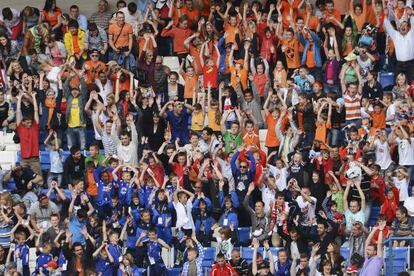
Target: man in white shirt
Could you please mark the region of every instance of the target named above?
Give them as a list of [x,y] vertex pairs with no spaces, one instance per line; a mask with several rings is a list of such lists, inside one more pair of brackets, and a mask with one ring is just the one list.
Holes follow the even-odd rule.
[[[353,224],[358,221],[362,224],[365,222],[365,217],[366,201],[365,196],[361,188],[361,183],[359,179],[356,178],[347,180],[347,185],[343,197],[343,204],[345,213],[344,213],[346,221],[346,231],[350,234]],[[361,199],[361,204],[356,199],[352,199],[348,205],[348,197],[351,185],[355,185],[358,191],[359,195]]]
[[408,126],[402,125],[400,121],[398,121],[395,126],[389,137],[389,143],[391,144],[395,143],[398,145],[399,163],[400,166],[405,166],[408,170],[408,174],[410,177],[410,181],[414,180],[413,179],[414,163],[414,138],[410,137],[410,131]]
[[79,28],[85,31],[87,30],[88,24],[87,19],[85,15],[80,14],[79,7],[76,5],[72,5],[70,8],[70,19],[78,20],[77,21],[79,25]]
[[405,10],[406,14],[410,21],[410,22],[405,20],[400,23],[400,26],[398,31],[394,29],[390,22],[388,18],[388,10],[386,7],[384,10],[385,16],[384,23],[384,27],[386,31],[392,39],[395,46],[395,50],[397,62],[396,67],[397,69],[395,73],[397,75],[400,73],[404,73],[407,77],[408,84],[414,79],[414,29],[409,25],[414,26],[413,11],[409,5],[409,8]]

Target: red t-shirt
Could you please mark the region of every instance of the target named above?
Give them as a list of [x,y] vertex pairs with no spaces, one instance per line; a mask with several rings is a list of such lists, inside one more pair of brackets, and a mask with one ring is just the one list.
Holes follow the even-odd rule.
[[204,88],[207,88],[210,81],[212,88],[217,88],[218,86],[218,69],[216,65],[215,65],[210,68],[206,65],[203,68],[203,84]]
[[21,122],[16,129],[20,139],[21,151],[21,159],[25,159],[33,157],[39,157],[39,124],[37,124],[34,120],[30,128],[25,128]]
[[172,169],[175,175],[180,179],[179,184],[182,188],[184,185],[184,170],[186,167],[186,165],[183,166],[176,162],[174,162],[172,166]]

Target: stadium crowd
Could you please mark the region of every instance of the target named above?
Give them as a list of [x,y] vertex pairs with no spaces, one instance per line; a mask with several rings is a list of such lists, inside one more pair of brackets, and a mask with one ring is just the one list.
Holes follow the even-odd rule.
[[[19,162],[9,170],[0,169],[0,275],[77,275],[82,276],[171,275],[171,265],[183,276],[220,275],[353,275],[380,276],[384,263],[383,242],[390,237],[400,237],[391,244],[395,247],[408,247],[413,236],[414,208],[414,104],[414,12],[411,0],[271,0],[267,1],[143,0],[127,3],[121,0],[111,7],[106,0],[97,1],[97,11],[87,18],[77,5],[63,11],[56,0],[46,0],[43,7],[0,7],[0,123],[3,136],[14,135],[13,140],[20,145]],[[215,248],[213,261],[206,264],[204,248]],[[253,250],[249,261],[240,253],[245,246]],[[40,158],[45,152],[50,163],[43,167]],[[346,259],[340,253],[340,246],[350,248]],[[380,209],[371,226],[372,211]],[[173,260],[167,268],[165,253]],[[36,246],[35,260],[29,253]],[[32,260],[36,262],[34,270],[29,267]],[[250,228],[246,236],[241,231]]]

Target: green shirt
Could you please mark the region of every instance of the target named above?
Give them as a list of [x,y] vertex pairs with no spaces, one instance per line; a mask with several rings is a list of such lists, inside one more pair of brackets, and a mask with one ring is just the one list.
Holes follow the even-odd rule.
[[94,158],[91,156],[85,158],[85,165],[89,162],[94,162],[96,167],[102,165],[105,158],[105,156],[101,154],[99,154],[95,157],[97,158]]
[[242,145],[243,141],[243,140],[240,134],[239,133],[235,135],[231,134],[231,133],[228,129],[224,136],[225,148],[227,154],[232,152],[240,146]]

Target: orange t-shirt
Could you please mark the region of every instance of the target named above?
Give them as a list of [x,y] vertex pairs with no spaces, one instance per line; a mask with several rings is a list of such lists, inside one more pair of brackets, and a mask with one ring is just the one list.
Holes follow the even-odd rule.
[[184,90],[184,98],[186,99],[190,99],[193,97],[193,93],[195,90],[197,94],[197,91],[198,79],[197,75],[192,76],[192,77],[187,74],[186,74],[184,78],[185,83]]
[[[138,58],[139,58],[143,50],[145,42],[145,39],[143,37],[139,37],[137,38],[138,46]],[[147,44],[147,50],[153,50],[154,48],[154,46],[152,40],[150,39]]]
[[44,20],[50,25],[48,26],[53,27],[58,23],[58,19],[62,14],[62,12],[60,8],[56,8],[55,11],[51,14],[43,9],[42,14],[44,18]]
[[250,136],[246,131],[243,131],[242,137],[243,141],[244,144],[248,147],[252,145],[256,145],[259,149],[260,148],[260,144],[258,132],[258,128],[255,127],[253,132]]
[[[292,4],[285,0],[283,0],[281,4],[282,22],[285,29],[289,28],[290,24],[290,20],[293,20],[293,22],[295,21],[297,16],[298,16],[298,7],[301,1],[302,0],[294,0]],[[293,19],[292,17],[289,21],[290,14],[290,11],[291,7],[293,10]]]
[[79,54],[81,50],[79,44],[79,40],[77,35],[73,35],[72,33],[73,46],[74,50],[74,54]]
[[299,47],[299,41],[295,38],[291,40],[290,41],[285,39],[282,40],[282,45],[287,47],[284,53],[285,53],[287,65],[289,69],[295,69],[299,67],[300,66]]
[[118,25],[118,24],[115,23],[110,25],[108,30],[108,34],[112,36],[112,41],[118,49],[124,47],[128,47],[129,45],[129,36],[134,33],[131,25],[127,23],[124,23],[124,27]]
[[319,121],[318,121],[315,123],[316,127],[315,137],[314,140],[317,140],[322,142],[325,143],[327,142],[327,129],[331,128],[330,124],[326,123],[322,123]]
[[86,190],[88,194],[88,195],[93,196],[97,196],[98,194],[98,188],[94,179],[93,172],[88,172],[86,173],[87,177],[88,183]]
[[[90,69],[89,70],[85,72],[86,78],[86,83],[89,84],[92,82],[93,76],[96,80],[97,79],[100,71],[106,69],[106,65],[102,62],[100,61],[94,62],[91,60],[89,60],[84,63],[89,66]],[[93,72],[94,67],[96,67],[95,72]]]
[[323,14],[323,15],[326,19],[325,18],[327,24],[328,23],[332,23],[331,20],[327,19],[331,16],[333,16],[337,21],[341,22],[341,15],[339,11],[335,9],[334,9],[331,15],[326,9]]
[[173,39],[173,44],[174,52],[177,54],[184,54],[189,52],[187,48],[186,49],[183,42],[188,38],[188,37],[192,35],[192,31],[188,28],[186,29],[182,29],[174,26],[170,29],[163,29],[161,33],[161,36],[167,37],[172,37]]
[[197,9],[193,7],[191,11],[188,11],[186,6],[185,6],[181,8],[182,15],[187,15],[190,24],[195,23],[197,23],[197,21],[200,16],[200,11]]
[[380,113],[376,113],[375,111],[371,112],[370,117],[371,115],[372,120],[372,124],[373,128],[378,128],[382,129],[386,128],[386,112],[383,110],[381,110]]
[[[312,31],[316,31],[318,27],[319,23],[319,20],[317,16],[311,15],[309,20],[308,25],[309,29],[314,30]],[[307,15],[304,16],[304,20],[306,23],[307,19]]]
[[309,47],[306,54],[306,66],[311,69],[312,68],[316,67],[316,65],[313,52],[313,48],[311,47]]
[[195,64],[195,67],[197,75],[202,75],[203,73],[203,68],[201,64],[200,56],[200,52],[199,51],[196,47],[192,46],[190,46],[190,54],[193,58],[193,67]]
[[275,127],[278,121],[278,119],[276,119],[271,115],[273,114],[268,114],[265,119],[266,119],[267,129],[267,133],[265,141],[265,146],[268,147],[276,147],[280,145],[280,142],[276,136]]
[[224,26],[224,29],[227,33],[228,34],[225,40],[225,43],[233,43],[235,46],[237,51],[237,49],[238,49],[236,41],[236,31],[238,28],[234,26],[229,25],[231,24],[226,23]]
[[231,84],[235,90],[236,88],[237,90],[237,75],[240,79],[240,82],[243,90],[245,90],[247,87],[248,76],[248,72],[246,69],[242,68],[240,71],[236,72],[236,70],[234,66],[232,64],[229,68],[229,70],[231,74]]

